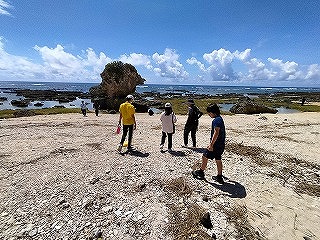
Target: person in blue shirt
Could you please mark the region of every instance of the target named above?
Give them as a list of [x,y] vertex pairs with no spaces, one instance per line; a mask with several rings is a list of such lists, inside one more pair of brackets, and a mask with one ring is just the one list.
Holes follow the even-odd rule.
[[210,144],[209,144],[202,157],[202,161],[200,169],[192,171],[194,177],[201,180],[205,179],[204,175],[204,171],[207,167],[208,159],[215,159],[217,168],[217,175],[212,178],[218,182],[218,183],[223,184],[224,182],[222,174],[222,155],[224,151],[225,147],[225,127],[223,119],[220,115],[220,111],[219,107],[215,104],[214,104],[207,107],[207,112],[210,117],[213,118],[211,132]]

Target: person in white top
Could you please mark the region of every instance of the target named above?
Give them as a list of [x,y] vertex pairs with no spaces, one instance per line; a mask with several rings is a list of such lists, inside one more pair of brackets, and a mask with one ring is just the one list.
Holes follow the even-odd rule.
[[166,102],[164,111],[165,110],[161,115],[160,119],[162,123],[162,136],[161,140],[160,149],[163,150],[163,147],[165,143],[166,138],[168,135],[168,150],[171,151],[172,149],[172,136],[175,131],[175,125],[174,125],[177,121],[177,119],[172,109],[172,107],[170,103],[167,103]]

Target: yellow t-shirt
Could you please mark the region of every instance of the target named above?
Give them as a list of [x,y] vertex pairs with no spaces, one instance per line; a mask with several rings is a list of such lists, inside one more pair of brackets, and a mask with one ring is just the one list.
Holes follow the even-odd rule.
[[134,118],[135,110],[134,106],[130,103],[128,102],[124,102],[126,103],[121,104],[119,110],[120,114],[121,113],[123,121],[123,125],[133,125],[135,123]]

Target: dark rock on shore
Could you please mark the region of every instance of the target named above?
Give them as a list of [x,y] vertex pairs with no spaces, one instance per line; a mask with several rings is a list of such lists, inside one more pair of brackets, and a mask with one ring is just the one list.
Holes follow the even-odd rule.
[[78,91],[67,91],[47,90],[40,90],[20,89],[15,89],[15,91],[18,96],[22,96],[30,100],[31,101],[53,101],[66,102],[70,102],[76,100],[77,96],[79,98],[88,98],[92,97],[87,93],[85,93]]
[[11,103],[11,105],[19,107],[26,107],[28,106],[30,102],[27,100],[12,100]]
[[269,113],[277,113],[278,111],[279,110],[274,109],[264,106],[257,104],[254,101],[247,97],[243,97],[245,98],[240,98],[238,102],[234,106],[230,108],[230,112],[232,113],[239,114],[250,114]]
[[41,107],[45,104],[41,102],[38,102],[33,105],[37,107]]

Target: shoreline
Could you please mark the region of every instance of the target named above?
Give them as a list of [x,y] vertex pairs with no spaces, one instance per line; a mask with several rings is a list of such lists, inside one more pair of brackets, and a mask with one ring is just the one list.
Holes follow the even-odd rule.
[[[293,104],[300,105],[302,97],[306,99],[306,105],[312,105],[319,106],[320,98],[320,92],[286,92],[264,93],[252,93],[248,94],[244,93],[230,93],[210,95],[211,94],[196,94],[186,90],[182,90],[178,93],[169,90],[165,93],[155,92],[134,93],[136,99],[146,105],[153,106],[157,101],[162,103],[166,100],[175,100],[191,98],[199,100],[210,99],[218,104],[235,104],[239,98],[248,97],[254,100],[270,106],[292,108]],[[0,110],[27,109],[41,109],[51,107],[78,108],[82,99],[90,100],[89,106],[92,106],[92,102],[90,94],[81,92],[71,91],[38,90],[17,90],[18,96],[11,98],[0,96]],[[23,107],[16,107],[10,104],[9,101],[20,99],[21,97],[29,102],[29,106]],[[6,107],[1,109],[1,105]]]

